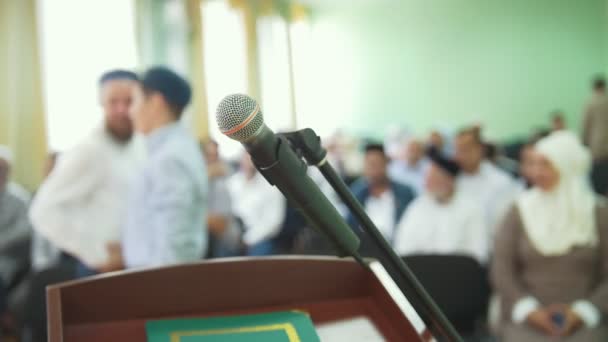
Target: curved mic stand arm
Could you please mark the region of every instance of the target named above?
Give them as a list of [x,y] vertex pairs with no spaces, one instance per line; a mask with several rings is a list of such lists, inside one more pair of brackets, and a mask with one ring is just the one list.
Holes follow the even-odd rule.
[[364,232],[370,237],[371,241],[377,248],[378,255],[372,255],[379,260],[407,298],[409,294],[414,294],[416,301],[412,304],[420,309],[431,323],[431,329],[435,335],[445,337],[449,341],[460,342],[462,339],[434,301],[400,257],[395,252],[366,213],[363,207],[353,195],[344,182],[337,174],[327,160],[327,153],[321,144],[321,140],[312,129],[308,128],[293,132],[280,134],[289,140],[293,147],[306,161],[309,165],[317,167],[360,224]]

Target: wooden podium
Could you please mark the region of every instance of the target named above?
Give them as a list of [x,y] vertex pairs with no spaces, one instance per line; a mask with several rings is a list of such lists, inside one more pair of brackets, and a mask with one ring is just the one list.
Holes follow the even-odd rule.
[[155,269],[121,272],[50,286],[47,290],[49,342],[146,341],[145,322],[156,319],[215,316],[266,312],[298,309],[309,313],[315,325],[359,317],[368,318],[387,341],[426,341],[430,336],[423,323],[376,261],[371,264],[373,271],[367,270],[351,260],[328,257],[269,257],[222,259]]

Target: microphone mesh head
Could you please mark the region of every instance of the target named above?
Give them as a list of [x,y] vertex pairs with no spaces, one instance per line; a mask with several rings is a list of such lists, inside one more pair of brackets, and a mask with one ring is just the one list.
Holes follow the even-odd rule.
[[219,128],[221,132],[230,138],[239,141],[245,141],[253,137],[264,124],[263,115],[255,99],[243,94],[233,94],[225,97],[219,104],[216,111],[216,117]]

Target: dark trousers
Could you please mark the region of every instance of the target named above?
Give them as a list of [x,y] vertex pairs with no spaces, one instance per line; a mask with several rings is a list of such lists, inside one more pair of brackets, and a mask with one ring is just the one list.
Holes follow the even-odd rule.
[[46,321],[46,286],[75,279],[76,259],[64,253],[57,264],[42,271],[34,272],[30,275],[29,286],[30,286],[25,305],[24,328],[22,335],[22,341],[27,342],[42,342],[47,340]]
[[600,161],[596,161],[593,166],[591,178],[593,187],[595,192],[602,195],[608,195],[608,158]]

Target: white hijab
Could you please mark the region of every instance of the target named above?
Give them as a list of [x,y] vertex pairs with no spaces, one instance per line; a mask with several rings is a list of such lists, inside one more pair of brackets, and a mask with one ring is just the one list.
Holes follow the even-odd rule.
[[555,189],[549,192],[543,191],[535,187],[522,194],[517,203],[525,231],[535,248],[542,254],[546,256],[553,256],[562,255],[570,251],[574,246],[595,246],[598,242],[598,237],[595,219],[595,212],[596,198],[588,183],[588,175],[591,164],[591,156],[587,148],[583,146],[576,135],[567,131],[558,131],[539,141],[535,146],[535,150],[549,160],[559,173],[560,179]]
[[9,165],[12,164],[13,160],[13,156],[12,152],[8,147],[4,145],[0,145],[0,159],[2,159],[6,161]]

